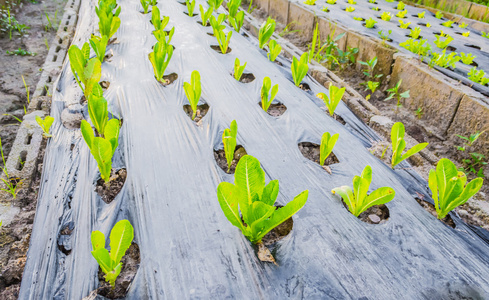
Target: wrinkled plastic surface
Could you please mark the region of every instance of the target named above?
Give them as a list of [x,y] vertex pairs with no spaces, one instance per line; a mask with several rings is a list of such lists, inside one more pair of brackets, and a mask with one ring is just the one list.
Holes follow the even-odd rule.
[[[313,90],[309,93],[295,87],[288,69],[291,64],[281,58],[284,68],[268,61],[263,51],[258,50],[256,40],[234,33],[230,45],[232,52],[224,56],[209,48],[217,44],[214,37],[206,34],[212,30],[197,24],[199,16],[191,18],[184,14],[186,7],[174,1],[161,1],[157,4],[163,14],[170,16],[170,26],[177,27],[172,42],[176,48],[166,74],[176,72],[179,79],[166,88],[155,81],[148,55],[155,40],[151,33],[150,15],[141,15],[139,1],[120,0],[122,25],[116,35],[119,42],[108,46],[113,58],[103,64],[102,79],[111,83],[105,94],[110,103],[109,109],[124,120],[114,167],[127,167],[128,176],[124,187],[113,203],[105,204],[93,189],[99,175],[96,164],[78,130],[68,130],[61,125],[60,114],[63,108],[80,101],[81,93],[66,62],[53,97],[52,114],[56,120],[46,152],[37,212],[19,299],[81,299],[98,287],[97,264],[91,255],[90,233],[99,229],[107,235],[118,220],[128,218],[135,228],[135,240],[140,246],[141,264],[128,293],[127,299],[454,299],[461,297],[487,298],[489,294],[489,246],[475,233],[461,222],[455,230],[446,226],[420,207],[412,196],[418,192],[426,195],[426,183],[411,170],[393,170],[369,153],[366,147],[379,138],[341,103],[336,112],[348,123],[345,127],[325,114],[323,103],[313,95],[325,89],[309,78],[305,80]],[[294,218],[294,227],[290,235],[281,241],[275,255],[279,266],[260,262],[252,247],[239,230],[228,222],[217,203],[216,188],[221,181],[232,181],[233,177],[224,173],[214,159],[213,149],[221,147],[221,134],[234,118],[238,124],[238,142],[252,155],[259,159],[269,180],[280,179],[279,204],[284,204],[305,189],[310,191],[306,205]],[[390,218],[385,225],[367,225],[351,215],[331,192],[332,188],[351,183],[353,176],[359,174],[368,163],[373,169],[372,188],[391,185],[396,191],[396,198],[388,204]],[[324,131],[341,134],[334,150],[341,163],[330,166],[334,175],[329,175],[318,165],[303,157],[297,144],[306,141],[318,143]],[[187,102],[182,86],[193,70],[198,70],[202,76],[203,100],[211,106],[200,127],[192,122],[182,109]],[[268,75],[274,84],[279,84],[278,99],[289,108],[280,118],[274,118],[263,112],[258,104],[261,82]],[[94,2],[83,1],[74,44],[81,45],[95,29]],[[236,56],[248,63],[245,72],[252,72],[258,79],[248,84],[236,82],[230,74]],[[60,231],[68,225],[75,228],[70,236],[61,236]],[[60,251],[59,242],[72,251],[67,255]]]

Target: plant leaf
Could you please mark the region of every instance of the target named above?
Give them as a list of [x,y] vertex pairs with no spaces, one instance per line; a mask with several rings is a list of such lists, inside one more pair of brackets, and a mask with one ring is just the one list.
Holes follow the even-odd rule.
[[117,264],[118,264],[124,255],[128,248],[129,248],[134,237],[134,231],[133,227],[129,221],[124,219],[116,223],[112,229],[110,235],[110,249],[111,247],[110,255],[111,259]]

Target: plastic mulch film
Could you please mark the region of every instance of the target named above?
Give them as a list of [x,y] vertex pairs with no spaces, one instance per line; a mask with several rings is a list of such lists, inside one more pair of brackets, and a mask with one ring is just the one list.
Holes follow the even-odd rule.
[[[155,39],[151,34],[150,14],[141,14],[139,1],[120,0],[122,24],[116,35],[118,42],[110,45],[108,51],[114,55],[102,65],[102,79],[111,83],[104,95],[109,101],[109,110],[124,120],[113,168],[126,167],[128,176],[122,191],[110,204],[106,204],[95,191],[95,183],[99,177],[97,166],[78,129],[65,129],[60,120],[63,109],[79,105],[81,93],[66,61],[53,96],[52,115],[56,120],[46,152],[37,212],[20,293],[20,299],[81,299],[98,287],[98,265],[91,255],[90,233],[100,229],[106,236],[118,220],[127,218],[133,224],[141,258],[140,266],[127,294],[128,299],[430,299],[488,298],[489,294],[489,247],[478,234],[455,218],[457,229],[448,227],[419,206],[413,196],[417,192],[426,195],[426,183],[411,170],[392,170],[365,149],[379,137],[341,104],[336,111],[347,123],[345,127],[325,113],[324,106],[315,94],[327,90],[308,77],[304,80],[311,88],[310,93],[299,89],[291,82],[290,63],[280,57],[283,66],[268,61],[265,52],[258,49],[257,41],[245,34],[233,34],[230,45],[232,51],[224,56],[209,47],[218,43],[208,33],[213,29],[199,25],[200,15],[192,18],[184,14],[185,6],[170,0],[158,2],[162,14],[170,17],[169,29],[175,25],[174,53],[166,73],[178,73],[178,80],[165,87],[156,81],[148,57]],[[309,198],[303,209],[293,217],[294,227],[290,234],[279,242],[274,255],[279,266],[259,261],[253,247],[235,226],[227,221],[218,203],[215,189],[221,181],[233,182],[233,176],[223,172],[214,160],[214,150],[222,147],[221,134],[233,119],[238,123],[238,143],[261,162],[268,180],[280,179],[279,204],[285,204],[302,191],[309,190]],[[375,225],[362,222],[347,211],[339,198],[331,194],[331,188],[351,184],[353,176],[359,174],[368,163],[373,169],[372,188],[391,185],[396,191],[396,198],[387,205],[391,216],[385,224]],[[325,131],[341,135],[333,151],[340,162],[331,166],[332,176],[302,155],[298,147],[299,142],[318,142]],[[182,107],[188,103],[183,90],[183,81],[189,81],[192,70],[201,72],[203,92],[202,98],[211,108],[198,126],[187,116]],[[265,113],[258,104],[262,80],[268,75],[274,84],[279,84],[278,100],[288,108],[281,117],[273,117]],[[81,46],[96,29],[95,1],[81,3],[79,25],[73,43]],[[250,83],[239,83],[230,75],[236,57],[247,64],[245,73],[254,73],[256,79]],[[73,229],[71,235],[61,235],[60,231],[67,226]]]

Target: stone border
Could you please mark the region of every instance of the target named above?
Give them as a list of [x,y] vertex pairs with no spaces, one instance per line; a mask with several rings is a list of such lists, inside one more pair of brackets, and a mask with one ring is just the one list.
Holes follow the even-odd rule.
[[[78,12],[81,0],[68,0],[67,4],[56,35],[51,43],[48,54],[45,61],[40,78],[27,109],[27,114],[23,117],[23,121],[19,128],[8,158],[5,165],[11,178],[19,178],[21,182],[18,187],[18,190],[31,188],[31,184],[37,170],[38,164],[43,161],[39,155],[41,148],[47,144],[43,141],[42,130],[35,120],[36,115],[42,117],[49,115],[52,97],[54,81],[60,73],[62,66],[75,31],[78,17]],[[9,224],[17,209],[14,205],[11,195],[4,192],[0,193],[0,218],[3,222],[3,226]],[[0,188],[5,188],[5,185],[1,181]],[[20,157],[24,162],[22,165],[19,161]],[[2,173],[2,179],[6,175]]]

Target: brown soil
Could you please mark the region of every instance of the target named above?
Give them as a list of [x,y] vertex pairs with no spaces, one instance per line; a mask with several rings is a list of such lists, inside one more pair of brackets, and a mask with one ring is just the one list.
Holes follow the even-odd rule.
[[[383,204],[379,205],[375,205],[369,208],[363,212],[357,218],[366,223],[373,224],[382,224],[386,223],[390,216],[389,210],[387,206]],[[342,198],[342,203],[346,210],[350,213],[350,212],[347,205]]]
[[171,73],[171,74],[163,76],[162,81],[158,81],[164,86],[167,86],[171,84],[178,79],[178,74],[174,73]]
[[[223,54],[221,50],[219,45],[211,45],[210,47],[215,51],[220,54]],[[233,50],[229,47],[228,46],[226,53],[227,54],[231,52]]]
[[[241,77],[239,81],[242,83],[249,83],[255,80],[255,76],[251,73],[242,73]],[[229,73],[232,75],[234,79],[234,70]]]
[[[231,165],[230,170],[228,174],[234,174],[237,164],[241,157],[242,157],[247,154],[245,148],[240,145],[237,145],[234,154],[234,158]],[[225,172],[227,172],[228,167],[224,149],[220,149],[218,150],[214,150],[214,157],[217,162],[219,167]]]
[[[267,111],[267,112],[270,116],[277,117],[281,116],[287,109],[287,107],[281,103],[275,103],[277,104],[272,103],[269,107]],[[261,107],[262,107],[262,105],[261,101],[257,104]]]
[[[197,123],[197,125],[201,125],[201,121],[207,113],[209,109],[209,107],[208,105],[204,103],[205,104],[199,105],[197,107],[197,113],[195,118],[193,121]],[[193,111],[190,105],[184,105],[183,109],[189,118],[192,118],[193,112]]]
[[[307,142],[303,142],[298,144],[299,149],[301,152],[303,156],[316,163],[319,164],[320,156],[320,145],[313,143]],[[331,152],[331,154],[326,158],[325,162],[325,166],[335,164],[340,162],[339,160],[334,153],[335,152]]]
[[[416,201],[427,211],[432,214],[436,219],[437,217],[437,215],[436,210],[434,205],[421,199],[416,197]],[[450,215],[448,215],[443,219],[441,219],[442,222],[449,226],[453,228],[455,228],[455,224]]]
[[125,182],[127,175],[126,168],[121,169],[117,170],[112,169],[109,183],[107,186],[101,178],[97,181],[96,190],[97,194],[101,197],[104,202],[108,204],[112,202],[121,190]]

